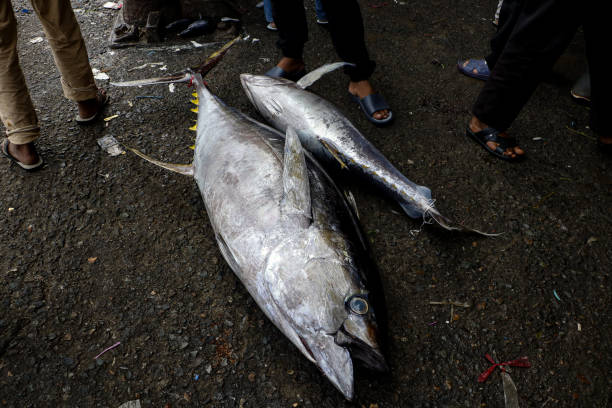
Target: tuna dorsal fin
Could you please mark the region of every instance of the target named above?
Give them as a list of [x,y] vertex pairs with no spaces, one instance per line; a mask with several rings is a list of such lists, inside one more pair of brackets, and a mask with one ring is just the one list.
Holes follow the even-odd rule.
[[191,164],[187,165],[183,164],[176,164],[163,162],[152,158],[137,150],[133,148],[125,147],[145,160],[165,169],[184,175],[191,176],[193,177],[194,173],[193,165]]
[[291,128],[287,128],[284,151],[283,188],[284,192],[282,204],[282,208],[283,214],[288,216],[295,215],[311,219],[311,203],[309,177],[304,154],[299,138],[295,130]]
[[300,88],[305,89],[311,85],[319,79],[324,75],[337,69],[344,66],[351,66],[355,64],[344,62],[337,62],[335,63],[326,64],[312,71],[300,79],[296,84]]

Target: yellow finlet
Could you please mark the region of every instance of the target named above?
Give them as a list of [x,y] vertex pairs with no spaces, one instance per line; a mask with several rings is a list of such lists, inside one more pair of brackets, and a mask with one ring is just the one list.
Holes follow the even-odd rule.
[[198,130],[197,129],[197,123],[191,127],[189,127],[189,130],[194,131]]
[[190,102],[197,106],[199,105],[199,101],[197,98],[195,99],[190,100]]
[[192,96],[197,98],[198,95],[197,92],[195,92],[191,94]]
[[198,108],[193,108],[192,107],[191,112],[198,113]]
[[190,148],[188,149],[195,150],[195,145],[192,145],[188,147]]

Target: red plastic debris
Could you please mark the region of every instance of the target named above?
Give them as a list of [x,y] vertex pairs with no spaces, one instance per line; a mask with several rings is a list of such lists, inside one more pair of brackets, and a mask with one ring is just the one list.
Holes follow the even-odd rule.
[[495,369],[495,368],[499,366],[501,370],[505,372],[504,366],[523,367],[528,368],[532,366],[528,360],[528,357],[521,357],[517,359],[500,363],[496,363],[489,354],[486,354],[485,357],[492,365],[484,372],[480,374],[478,378],[478,382],[483,382],[487,380],[487,379]]

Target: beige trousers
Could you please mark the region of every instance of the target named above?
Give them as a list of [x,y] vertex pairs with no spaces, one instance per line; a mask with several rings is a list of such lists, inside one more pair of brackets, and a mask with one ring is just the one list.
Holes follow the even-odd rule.
[[[33,7],[42,25],[52,50],[56,65],[60,72],[62,85],[65,97],[77,102],[95,98],[97,90],[89,62],[85,44],[69,0],[30,0]],[[39,138],[39,127],[37,118],[18,59],[17,48],[17,25],[10,0],[0,0],[0,117],[5,127],[10,142],[16,144],[26,144]]]

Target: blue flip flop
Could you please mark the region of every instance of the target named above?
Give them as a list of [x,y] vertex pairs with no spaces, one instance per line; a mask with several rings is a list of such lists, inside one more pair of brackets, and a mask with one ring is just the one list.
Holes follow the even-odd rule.
[[275,66],[264,74],[265,76],[274,77],[284,78],[296,82],[303,77],[306,73],[305,69],[295,72],[288,72],[277,66]]
[[488,66],[486,60],[482,59],[467,59],[469,60],[458,61],[457,66],[458,70],[463,74],[470,77],[485,81],[490,77],[490,71]]
[[[356,95],[350,94],[353,100],[358,103],[368,120],[378,126],[383,126],[389,124],[393,119],[393,113],[391,109],[386,101],[382,95],[378,93],[374,93],[367,96],[363,98],[360,98]],[[387,118],[379,120],[372,116],[376,111],[387,110],[389,114]]]

